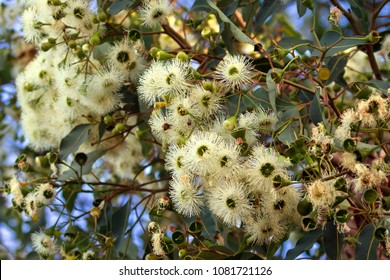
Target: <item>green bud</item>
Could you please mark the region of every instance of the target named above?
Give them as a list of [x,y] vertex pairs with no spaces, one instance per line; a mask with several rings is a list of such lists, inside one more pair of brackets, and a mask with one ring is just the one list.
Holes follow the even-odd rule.
[[379,42],[381,38],[381,37],[377,31],[376,30],[372,30],[374,31],[371,31],[368,35],[363,38],[364,39],[371,43],[375,44]]
[[229,118],[224,121],[223,124],[224,129],[228,131],[232,131],[236,126],[236,120],[237,120],[236,116],[233,116]]
[[109,126],[110,125],[112,125],[115,121],[115,119],[110,115],[106,115],[103,120],[105,124]]
[[53,44],[49,42],[43,42],[41,45],[41,50],[45,52],[49,50],[53,47],[54,47],[54,44]]
[[78,45],[75,40],[69,40],[67,43],[69,48],[71,49],[75,49]]
[[203,88],[208,91],[212,91],[213,89],[213,83],[209,81],[205,81],[204,83],[203,81]]
[[185,52],[181,51],[177,53],[176,58],[181,61],[183,62],[187,62],[191,59],[189,57]]
[[182,259],[186,257],[188,252],[187,251],[186,249],[180,249],[178,254],[180,259]]
[[156,59],[160,61],[163,60],[165,60],[170,59],[175,57],[175,56],[164,51],[160,50],[161,51],[158,51],[156,55]]
[[154,47],[152,47],[149,52],[150,55],[154,58],[156,57],[158,52],[162,50],[161,49]]
[[105,22],[107,19],[107,15],[103,9],[99,7],[98,10],[97,14],[97,18],[98,22]]
[[122,123],[117,123],[114,128],[114,131],[115,129],[118,133],[118,134],[123,132],[125,129],[125,125]]
[[201,31],[201,33],[202,37],[206,39],[210,38],[212,35],[212,30],[210,28],[206,27]]
[[98,31],[94,32],[90,39],[90,44],[93,46],[100,45],[101,43],[100,37],[100,33],[101,32]]
[[54,45],[56,44],[56,40],[58,39],[50,37],[48,38],[48,42]]

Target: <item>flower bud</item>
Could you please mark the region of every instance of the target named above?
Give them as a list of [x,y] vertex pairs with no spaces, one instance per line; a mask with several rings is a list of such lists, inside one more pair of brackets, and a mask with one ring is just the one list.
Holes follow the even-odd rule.
[[210,38],[212,35],[212,30],[210,28],[206,27],[201,31],[201,33],[202,37],[206,39]]
[[236,126],[236,120],[237,120],[236,116],[233,116],[229,118],[224,121],[223,124],[224,129],[228,131],[232,131]]
[[185,52],[181,51],[177,53],[176,58],[181,61],[183,62],[187,62],[191,59],[189,57]]
[[96,219],[100,217],[101,211],[98,207],[95,207],[90,210],[90,215]]
[[107,19],[107,15],[103,9],[99,7],[97,13],[97,18],[98,22],[105,22]]
[[158,51],[156,55],[156,59],[160,61],[162,60],[166,60],[169,59],[174,58],[174,55],[168,53],[164,51],[160,50],[161,51]]
[[41,49],[43,52],[47,52],[49,50],[53,47],[54,47],[54,44],[53,44],[49,42],[43,42],[41,45]]
[[154,47],[152,47],[149,52],[150,55],[155,58],[158,52],[162,50],[161,49]]
[[85,43],[87,44],[83,44],[82,46],[82,50],[85,54],[89,54],[92,48],[91,44]]
[[94,32],[90,39],[90,41],[89,41],[92,46],[100,45],[101,43],[100,37],[100,33],[101,32],[97,31],[95,32]]

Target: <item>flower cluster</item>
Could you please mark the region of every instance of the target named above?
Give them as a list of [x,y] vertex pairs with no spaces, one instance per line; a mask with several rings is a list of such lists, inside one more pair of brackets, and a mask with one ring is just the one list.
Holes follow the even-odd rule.
[[167,149],[165,160],[167,170],[172,174],[170,197],[177,212],[189,217],[199,215],[208,209],[228,226],[243,228],[251,241],[260,244],[280,241],[283,236],[288,233],[288,228],[298,222],[295,209],[300,198],[299,190],[289,183],[290,179],[289,172],[290,162],[273,148],[265,146],[260,140],[260,135],[267,135],[272,131],[277,120],[276,115],[266,111],[260,107],[231,116],[227,115],[223,110],[228,95],[251,85],[252,66],[242,55],[228,55],[218,64],[215,81],[203,81],[195,78],[191,65],[176,58],[160,61],[154,61],[150,68],[141,76],[139,90],[140,98],[155,109],[150,119],[151,130]]
[[49,205],[55,200],[56,196],[56,190],[51,184],[47,183],[43,183],[35,185],[31,188],[26,186],[30,183],[21,182],[15,175],[6,183],[4,195],[12,195],[12,200],[13,206],[21,212],[23,211],[26,215],[30,217],[34,220],[37,220],[39,215],[39,208],[44,206]]

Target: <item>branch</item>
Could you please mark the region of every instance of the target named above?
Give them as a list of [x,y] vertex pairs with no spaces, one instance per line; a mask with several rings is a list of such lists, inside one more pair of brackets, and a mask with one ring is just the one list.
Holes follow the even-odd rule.
[[370,24],[370,30],[373,30],[374,26],[375,28],[375,23],[378,16],[381,11],[384,7],[389,1],[390,0],[384,0],[384,2],[383,0],[377,8],[376,8],[372,14]]
[[186,49],[192,49],[191,45],[178,33],[172,28],[167,24],[162,24],[162,26],[164,30],[174,41],[178,43],[181,48]]

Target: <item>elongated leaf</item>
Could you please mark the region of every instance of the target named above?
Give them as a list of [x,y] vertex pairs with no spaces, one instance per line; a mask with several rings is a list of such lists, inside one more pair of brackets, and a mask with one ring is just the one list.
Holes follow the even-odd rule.
[[324,116],[324,109],[320,103],[320,97],[321,89],[319,86],[316,90],[316,93],[311,104],[310,103],[309,111],[310,117],[314,124],[317,125],[317,124],[323,122],[326,126],[326,122]]
[[350,4],[352,12],[355,14],[358,19],[358,21],[361,25],[364,32],[368,32],[369,20],[368,10],[366,5],[367,3],[367,1],[361,0],[348,0],[346,1]]
[[367,225],[363,228],[363,229],[359,236],[357,245],[356,246],[355,258],[358,260],[376,260],[377,258],[377,250],[379,243],[379,241],[375,239],[374,234],[376,227],[371,223]]
[[208,12],[212,12],[212,11],[208,4],[207,0],[196,0],[192,6],[190,10],[192,12],[198,12],[203,11]]
[[[97,159],[98,159],[106,153],[106,150],[96,150],[87,154],[87,160],[86,162],[82,168],[82,170],[80,166],[76,161],[72,161],[71,165],[71,169],[69,169],[62,173],[58,178],[58,180],[63,181],[72,178],[77,178],[77,176],[88,174],[91,172],[93,164],[95,163]],[[80,171],[82,171],[82,174],[80,174]]]
[[302,3],[306,0],[297,0],[296,3],[297,7],[297,11],[300,18],[301,17],[305,15],[307,10],[307,6],[306,6]]
[[72,129],[72,131],[63,139],[62,140],[60,144],[59,157],[64,160],[66,159],[68,155],[72,153],[78,149],[80,145],[86,141],[88,137],[88,135],[93,125],[91,124],[81,124]]
[[282,1],[278,0],[265,0],[258,13],[257,14],[255,21],[255,25],[256,29],[259,29],[265,22],[269,16],[273,15],[274,14],[281,9],[283,5]]
[[222,0],[217,2],[217,6],[228,16],[229,16],[233,15],[236,10],[238,5],[238,1],[224,0]]
[[330,78],[326,81],[325,85],[328,85],[334,81],[340,76],[344,69],[348,61],[347,56],[343,55],[337,55],[339,56],[334,56],[329,59],[326,63],[327,67],[330,71],[331,73]]
[[117,249],[120,247],[122,239],[123,239],[127,225],[128,225],[128,219],[130,214],[131,204],[131,197],[129,200],[112,215],[112,229],[113,237],[116,238],[115,247]]
[[229,28],[234,38],[240,42],[248,43],[249,44],[254,45],[254,43],[252,39],[251,39],[236,26],[221,10],[217,7],[215,3],[210,0],[206,0],[211,9],[215,12],[217,16],[221,21],[225,23],[225,28]]
[[140,0],[118,0],[111,4],[111,5],[108,10],[108,13],[112,14],[116,14],[125,9],[127,9],[133,7],[137,5],[142,1]]
[[[362,37],[364,36],[348,37],[342,37],[342,34],[336,31],[332,30],[327,30],[321,38],[320,43],[323,51],[326,51],[326,57],[332,56],[337,53],[358,45],[363,45],[369,42]],[[314,50],[312,54],[314,56],[321,56],[322,54],[319,50]]]
[[390,82],[388,81],[374,80],[370,80],[372,81],[360,82],[358,83],[361,84],[365,84],[376,88],[386,94],[389,95],[387,91],[388,88],[390,88]]
[[299,256],[302,253],[312,248],[313,246],[321,236],[323,233],[321,229],[318,229],[314,230],[304,234],[298,241],[294,248],[288,251],[286,256],[286,260],[293,260]]
[[338,259],[343,243],[344,235],[338,232],[337,227],[333,219],[329,221],[328,221],[325,227],[324,232],[324,249],[329,259],[335,260]]
[[276,96],[279,95],[279,91],[276,83],[272,77],[273,69],[270,69],[267,74],[266,79],[266,83],[268,88],[269,100],[272,108],[274,112],[277,112],[276,101]]
[[81,186],[78,184],[71,184],[73,185],[69,185],[63,188],[63,196],[66,201],[66,208],[69,213],[73,210],[76,198],[77,198],[77,196],[81,190]]

